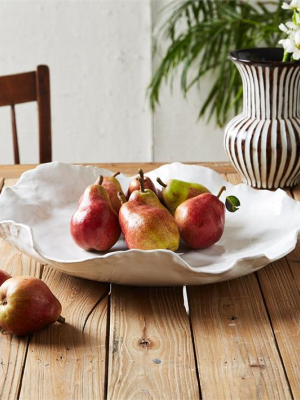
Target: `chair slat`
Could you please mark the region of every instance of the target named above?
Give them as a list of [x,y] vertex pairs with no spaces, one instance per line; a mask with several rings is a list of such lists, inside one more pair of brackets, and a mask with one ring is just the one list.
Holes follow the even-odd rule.
[[38,106],[39,126],[39,159],[40,163],[52,162],[52,149],[51,142],[52,144],[51,131],[51,118],[50,95],[50,83],[49,70],[48,66],[40,65],[37,69],[36,77],[37,97]]
[[5,76],[0,77],[0,106],[6,106],[28,102],[35,101],[37,100],[36,85],[36,73],[34,72],[25,73]]
[[17,130],[16,119],[15,108],[13,104],[11,107],[11,112],[12,130],[13,141],[14,159],[14,163],[16,164],[20,164],[19,150],[18,141]]
[[11,106],[12,131],[13,137],[14,160],[15,164],[20,164],[17,130],[15,107],[16,104],[37,101],[38,105],[38,117],[39,139],[39,162],[44,163],[53,161],[52,160],[51,117],[50,90],[50,75],[48,66],[44,65],[39,65],[36,71],[4,76],[0,77],[0,106]]

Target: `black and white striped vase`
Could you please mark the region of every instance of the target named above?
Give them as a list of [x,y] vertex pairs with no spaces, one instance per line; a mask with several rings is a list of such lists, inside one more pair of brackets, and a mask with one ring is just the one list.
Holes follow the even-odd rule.
[[243,86],[243,112],[228,123],[225,129],[224,145],[231,161],[240,174],[244,182],[253,187],[272,189],[295,186],[299,182],[300,176],[300,116],[298,104],[300,79],[300,63],[296,62],[282,63],[283,49],[259,48],[253,49],[239,50],[231,53],[230,57],[237,67],[242,78]]

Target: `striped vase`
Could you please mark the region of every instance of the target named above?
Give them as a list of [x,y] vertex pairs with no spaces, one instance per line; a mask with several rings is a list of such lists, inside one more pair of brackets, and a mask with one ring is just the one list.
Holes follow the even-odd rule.
[[282,49],[260,49],[253,49],[239,50],[231,53],[230,57],[237,67],[241,76],[243,84],[243,112],[231,120],[226,126],[224,142],[225,148],[233,164],[240,174],[244,182],[253,187],[273,189],[294,186],[299,182],[300,174],[300,116],[298,104],[300,79],[300,63],[291,62],[285,63],[281,62],[283,53]]

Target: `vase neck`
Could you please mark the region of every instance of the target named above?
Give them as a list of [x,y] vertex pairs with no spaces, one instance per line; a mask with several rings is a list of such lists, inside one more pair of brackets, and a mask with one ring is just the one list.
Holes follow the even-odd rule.
[[265,119],[279,119],[300,117],[298,108],[300,73],[300,65],[284,67],[255,66],[242,63],[236,61],[236,65],[241,75],[243,83],[243,112],[248,118]]

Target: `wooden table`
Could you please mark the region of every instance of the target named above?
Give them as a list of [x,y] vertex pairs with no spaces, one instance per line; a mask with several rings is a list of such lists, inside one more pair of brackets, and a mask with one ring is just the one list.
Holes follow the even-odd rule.
[[[208,286],[188,287],[189,316],[186,312],[183,301],[183,288],[177,287],[161,288],[138,288],[109,285],[77,278],[63,274],[46,265],[41,265],[0,240],[1,267],[13,275],[28,274],[42,278],[61,301],[66,323],[53,325],[29,337],[0,336],[0,399],[46,400],[51,399],[205,399],[209,400],[226,399],[300,399],[300,247],[284,258],[248,276],[234,280]],[[21,173],[33,166],[2,166],[0,170],[0,187],[14,184]],[[232,183],[239,183],[239,178],[228,164],[213,163],[209,165],[220,172]],[[111,170],[134,174],[141,164],[100,164]],[[287,193],[300,201],[300,190],[297,188]],[[154,163],[142,165],[145,171],[158,167]]]

